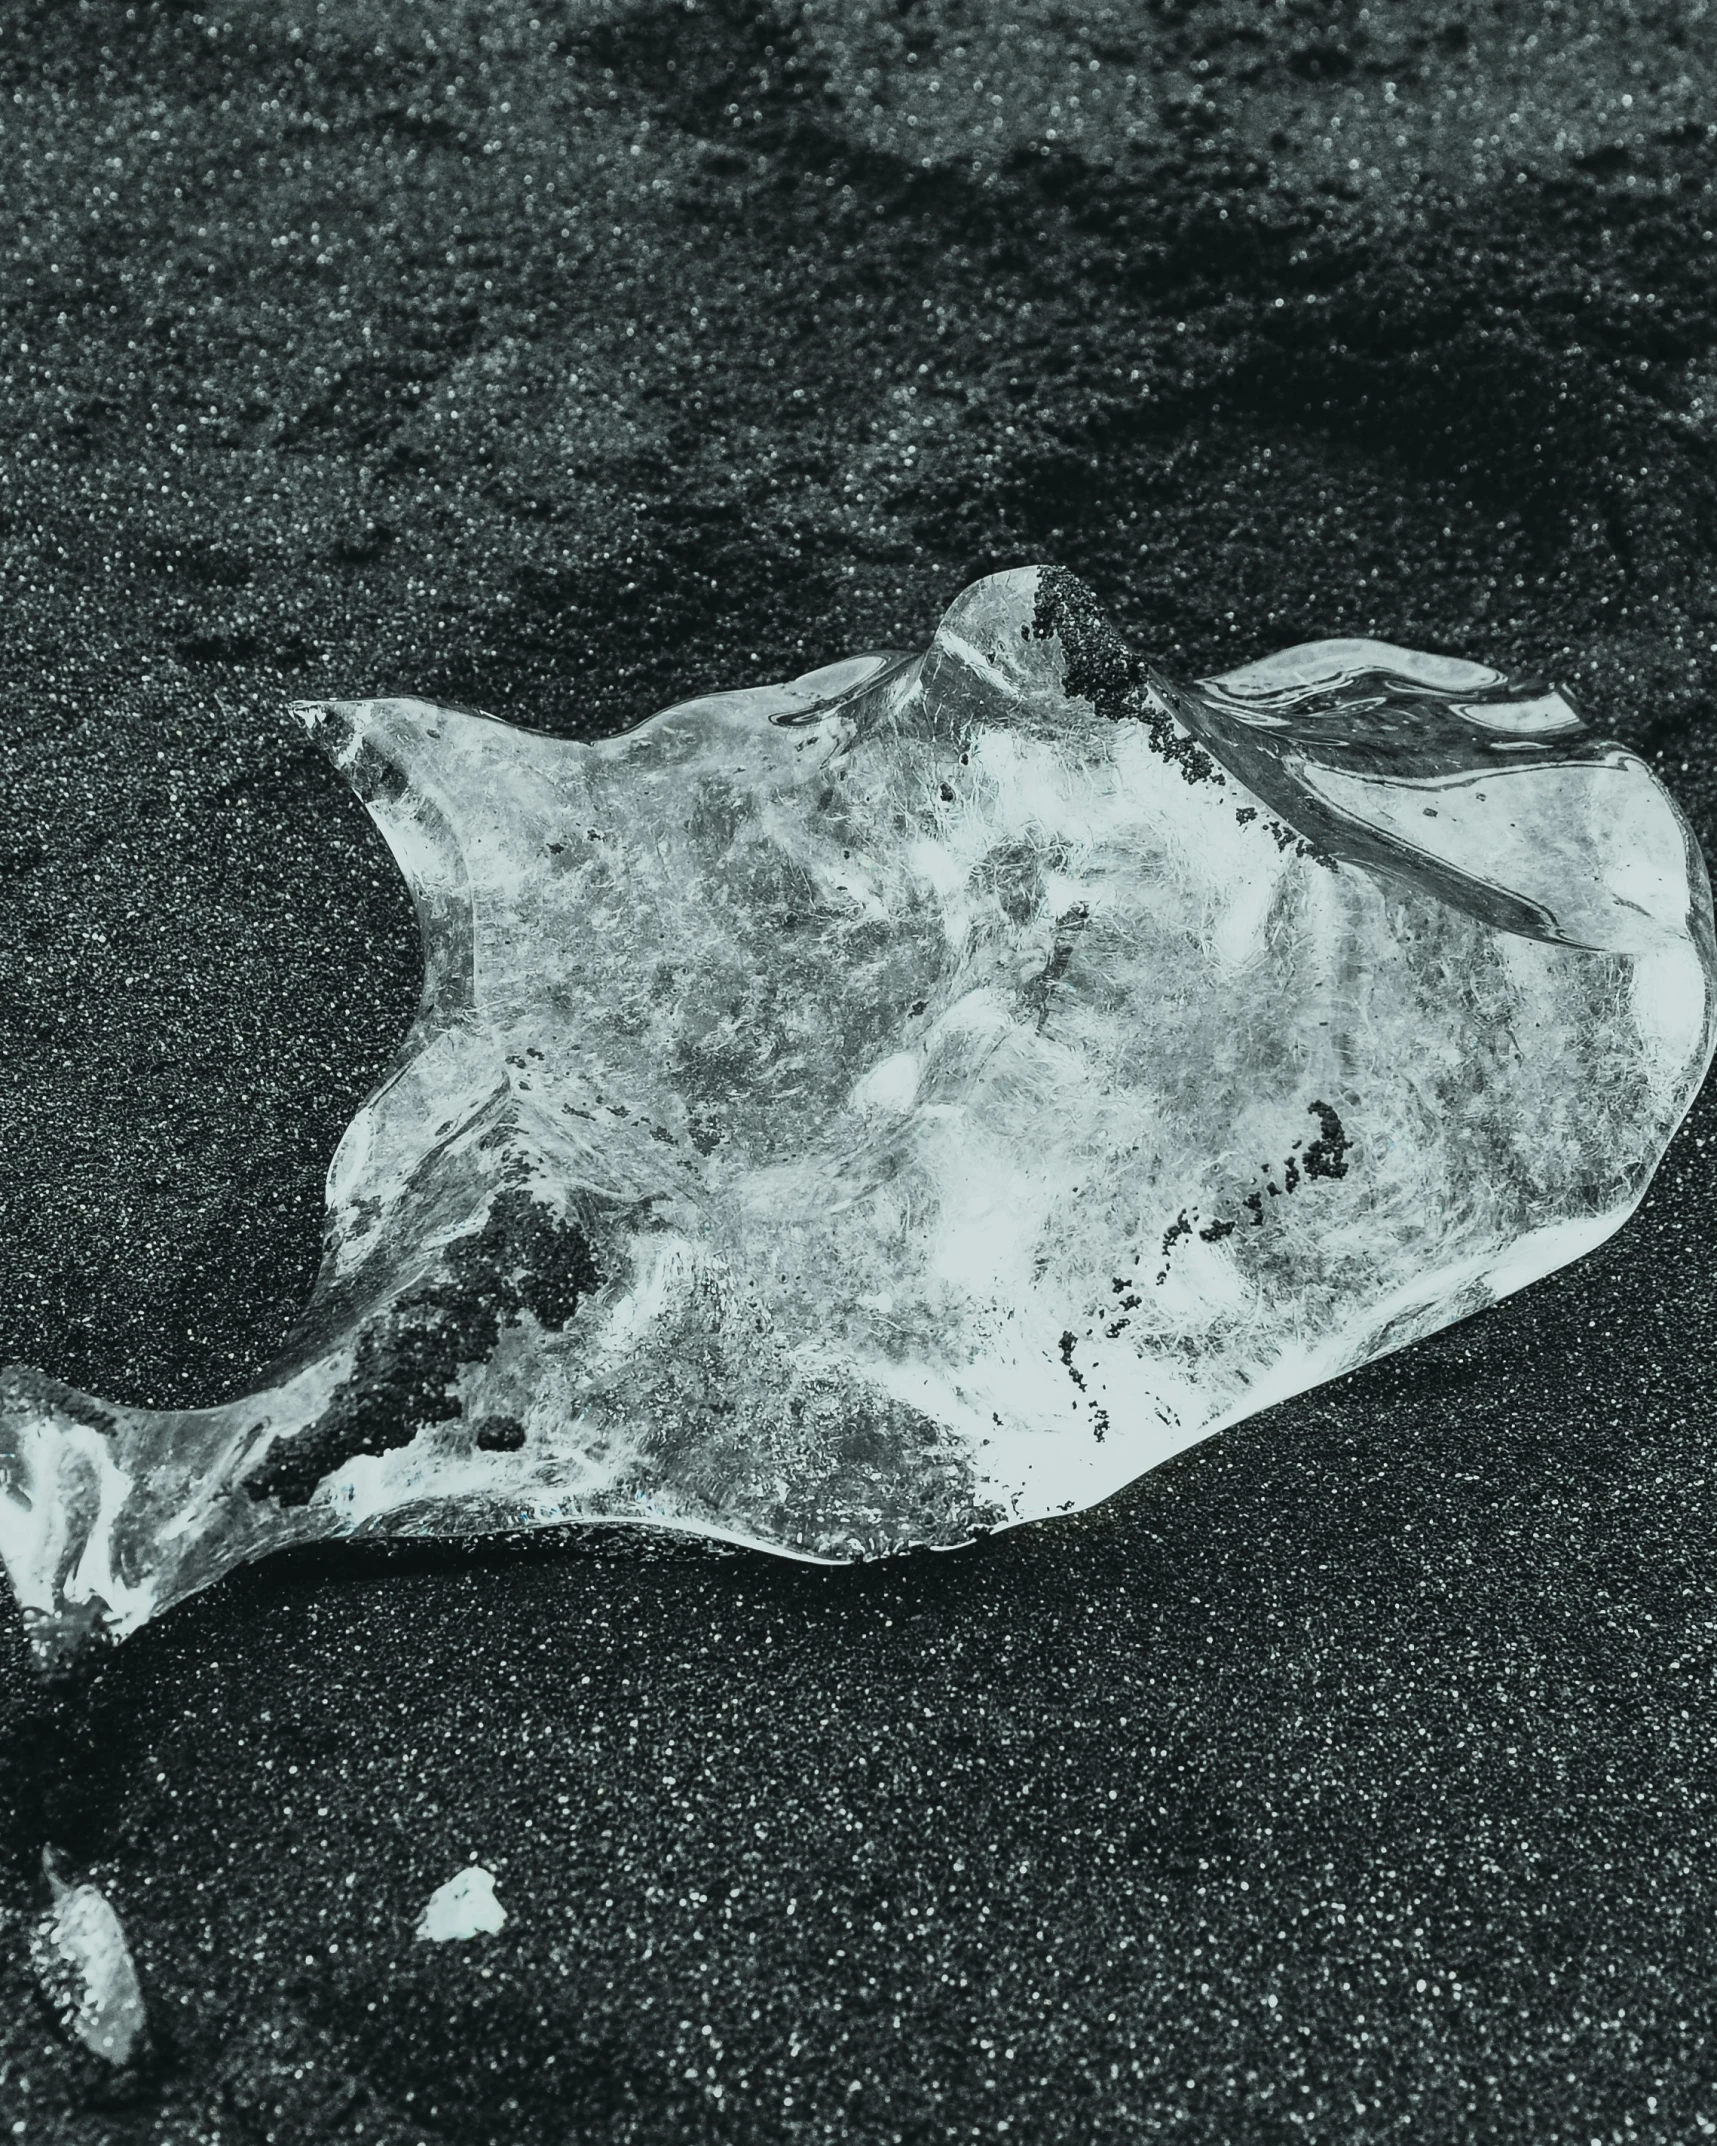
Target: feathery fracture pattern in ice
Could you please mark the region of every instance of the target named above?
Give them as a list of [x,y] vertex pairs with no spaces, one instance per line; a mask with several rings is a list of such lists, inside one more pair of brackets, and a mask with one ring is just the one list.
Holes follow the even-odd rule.
[[1130,653],[1073,576],[1041,568],[986,579],[957,599],[923,657],[864,656],[790,683],[694,700],[605,743],[571,744],[407,699],[306,707],[302,718],[362,796],[412,885],[426,949],[424,1001],[395,1071],[352,1122],[331,1164],[323,1270],[291,1345],[249,1397],[218,1409],[164,1414],[108,1405],[22,1369],[0,1378],[0,1547],[47,1666],[98,1634],[118,1637],[244,1559],[306,1538],[489,1530],[578,1519],[646,1521],[827,1560],[937,1543],[1090,1504],[1196,1439],[1471,1311],[1582,1254],[1627,1218],[1703,1076],[1713,1043],[1713,923],[1704,868],[1687,825],[1639,758],[1588,734],[1561,695],[1474,664],[1363,642],[1321,642],[1182,688]]

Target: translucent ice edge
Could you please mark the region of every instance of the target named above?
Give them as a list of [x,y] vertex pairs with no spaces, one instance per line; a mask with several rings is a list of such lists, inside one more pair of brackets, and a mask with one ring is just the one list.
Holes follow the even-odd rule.
[[566,743],[411,699],[307,705],[300,717],[368,806],[412,887],[425,943],[423,1004],[391,1075],[355,1116],[329,1167],[324,1262],[299,1328],[251,1395],[220,1408],[160,1413],[108,1404],[23,1368],[0,1373],[0,1547],[42,1665],[51,1671],[272,1548],[330,1536],[473,1533],[571,1521],[642,1522],[825,1561],[935,1545],[1090,1505],[1199,1438],[1460,1317],[1582,1255],[1631,1213],[1705,1073],[1713,1047],[1712,901],[1697,845],[1673,802],[1636,755],[1590,734],[1560,692],[1477,664],[1355,640],[1314,643],[1182,688],[1131,653],[1075,578],[1043,567],[990,577],[959,596],[923,656],[867,655],[791,682],[694,700],[600,744]]

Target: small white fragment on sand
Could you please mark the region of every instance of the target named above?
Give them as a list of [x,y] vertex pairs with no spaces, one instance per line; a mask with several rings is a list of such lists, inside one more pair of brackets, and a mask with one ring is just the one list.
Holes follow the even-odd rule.
[[67,1886],[43,1858],[55,1901],[31,1933],[30,1957],[37,1979],[67,2033],[98,2057],[118,2068],[127,2065],[136,2053],[145,2029],[145,2010],[136,1971],[121,1922],[101,1891],[89,1883]]
[[460,1871],[432,1894],[416,1927],[415,1937],[421,1941],[444,1942],[499,1932],[506,1920],[506,1913],[495,1894],[493,1873],[473,1863]]

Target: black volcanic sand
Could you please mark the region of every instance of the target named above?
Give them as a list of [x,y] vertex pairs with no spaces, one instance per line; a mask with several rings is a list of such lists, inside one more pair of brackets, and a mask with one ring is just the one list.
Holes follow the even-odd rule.
[[[233,2],[227,9],[17,0],[0,17],[2,711],[0,715],[0,1352],[125,1401],[180,1404],[238,1393],[286,1329],[314,1271],[324,1159],[409,1020],[418,965],[407,895],[359,808],[288,724],[292,695],[410,689],[590,736],[683,697],[922,637],[978,573],[1047,557],[1085,574],[1138,645],[1172,668],[1224,666],[1306,636],[1361,632],[1550,673],[1661,769],[1710,847],[1717,832],[1717,247],[1717,35],[1704,3],[1466,7],[810,0],[800,7]],[[128,1643],[79,1696],[38,1692],[9,1619],[0,1662],[0,2138],[193,2146],[598,2142],[1697,2141],[1717,2128],[1717,1766],[1713,1762],[1713,1108],[1701,1107],[1620,1239],[1502,1308],[1186,1454],[1095,1514],[952,1556],[827,1572],[623,1534],[291,1557],[231,1580]],[[23,1965],[45,1842],[123,1913],[156,2024],[153,2068],[107,2089],[55,2039]],[[496,1872],[506,1929],[462,1946],[413,1944],[426,1895],[473,1855]]]

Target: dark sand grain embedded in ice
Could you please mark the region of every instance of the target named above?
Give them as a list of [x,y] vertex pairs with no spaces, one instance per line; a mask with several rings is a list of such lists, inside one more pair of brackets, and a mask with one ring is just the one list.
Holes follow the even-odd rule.
[[[313,1271],[325,1157],[410,1018],[418,957],[405,891],[355,802],[286,724],[288,697],[408,688],[588,736],[684,696],[923,636],[950,595],[987,569],[1052,558],[1087,576],[1137,644],[1173,669],[1233,664],[1300,637],[1360,632],[1550,673],[1659,767],[1710,845],[1716,836],[1717,22],[1703,6],[920,5],[586,7],[236,0],[222,9],[19,0],[0,15],[0,671],[0,1352],[119,1399],[174,1405],[236,1393],[288,1328]],[[1459,1330],[1226,1434],[1090,1516],[958,1555],[830,1574],[620,1535],[288,1559],[231,1580],[127,1645],[83,1697],[42,1698],[8,1622],[0,1683],[0,2137],[163,2146],[1058,2141],[1697,2140],[1717,2123],[1717,1776],[1712,1737],[1717,1110],[1699,1108],[1635,1225],[1592,1259]],[[123,1913],[155,2017],[158,2068],[110,2107],[32,2005],[23,1962],[45,1840]],[[494,1871],[507,1927],[463,1947],[413,1943],[427,1895],[473,1855]]]

